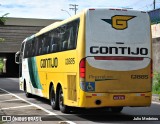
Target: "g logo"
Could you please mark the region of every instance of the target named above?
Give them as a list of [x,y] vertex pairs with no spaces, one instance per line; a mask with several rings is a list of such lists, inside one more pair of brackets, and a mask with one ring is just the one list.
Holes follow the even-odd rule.
[[127,28],[128,26],[128,21],[136,16],[121,15],[116,15],[114,16],[110,19],[101,19],[104,21],[112,25],[112,27],[118,30],[123,30]]

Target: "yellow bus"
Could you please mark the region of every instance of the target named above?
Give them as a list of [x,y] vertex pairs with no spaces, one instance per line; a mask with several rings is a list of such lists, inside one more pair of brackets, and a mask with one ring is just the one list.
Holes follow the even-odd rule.
[[28,97],[32,94],[49,99],[53,109],[59,109],[63,112],[66,113],[70,111],[72,107],[87,108],[94,108],[107,107],[116,112],[121,112],[123,108],[127,106],[136,107],[143,107],[150,106],[151,102],[152,76],[152,57],[150,21],[148,14],[145,12],[131,10],[117,9],[86,9],[80,13],[66,20],[52,24],[44,28],[35,34],[25,39],[22,43],[21,50],[16,55],[16,63],[20,63],[20,81],[19,85],[21,90],[25,91],[26,96]]

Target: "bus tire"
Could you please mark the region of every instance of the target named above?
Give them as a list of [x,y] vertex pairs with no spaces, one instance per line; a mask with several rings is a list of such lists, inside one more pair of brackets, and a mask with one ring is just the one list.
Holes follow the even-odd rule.
[[57,97],[54,91],[54,86],[52,84],[50,91],[50,102],[53,110],[58,110],[59,109]]
[[61,112],[64,113],[70,113],[70,107],[66,105],[64,105],[64,96],[62,88],[60,88],[59,91],[59,107]]
[[27,90],[27,86],[25,80],[24,83],[24,89],[25,95],[27,98],[31,98],[32,96],[32,94],[28,93]]
[[123,107],[111,107],[111,111],[115,113],[120,113],[123,109]]

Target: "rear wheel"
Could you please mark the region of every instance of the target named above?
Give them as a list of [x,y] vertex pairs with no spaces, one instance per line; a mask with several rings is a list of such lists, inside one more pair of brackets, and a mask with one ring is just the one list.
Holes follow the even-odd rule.
[[32,96],[32,94],[28,93],[27,90],[27,86],[25,80],[24,82],[24,91],[27,98],[31,98]]
[[115,113],[120,113],[123,109],[123,107],[111,107],[111,111]]
[[61,87],[59,90],[59,107],[62,113],[69,113],[70,111],[70,107],[65,105],[64,104],[64,95]]
[[52,109],[56,110],[59,109],[58,102],[56,95],[54,91],[54,88],[52,84],[50,91],[50,104],[51,102]]

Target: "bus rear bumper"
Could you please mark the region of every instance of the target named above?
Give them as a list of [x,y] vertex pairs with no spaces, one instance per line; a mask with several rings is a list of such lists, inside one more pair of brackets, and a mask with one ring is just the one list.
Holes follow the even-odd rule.
[[150,92],[146,92],[148,93],[84,93],[85,95],[84,94],[84,99],[79,101],[79,107],[91,108],[108,107],[117,106],[121,106],[126,107],[124,106],[141,107],[146,107],[151,105],[152,93]]

